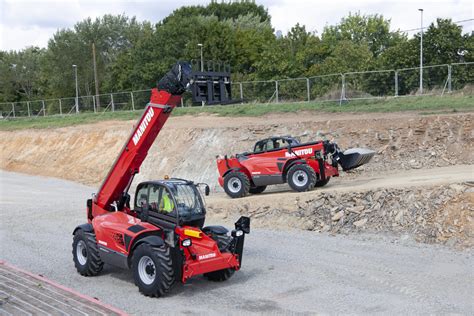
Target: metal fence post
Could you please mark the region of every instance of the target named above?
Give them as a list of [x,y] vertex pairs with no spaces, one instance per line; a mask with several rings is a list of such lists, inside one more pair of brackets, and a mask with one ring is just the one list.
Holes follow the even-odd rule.
[[12,108],[13,116],[15,119],[15,109],[13,101],[12,103]]
[[44,100],[42,100],[42,104],[43,116],[46,116],[45,105]]
[[112,112],[116,111],[115,110],[115,106],[114,103],[113,94],[110,94],[111,100]]
[[450,65],[448,65],[448,93],[451,93],[452,91],[452,66]]
[[239,84],[240,92],[241,105],[242,103],[243,105],[243,85],[241,81]]
[[341,85],[342,83],[341,92],[340,101],[340,105],[342,105],[342,101],[346,99],[345,92],[345,74],[341,74]]
[[93,106],[94,113],[97,113],[96,108],[96,101],[94,96],[92,96]]
[[398,97],[398,70],[395,70],[394,80],[395,86],[395,97]]
[[31,115],[29,101],[27,101],[27,107],[28,117],[32,116]]
[[62,115],[62,100],[61,99],[57,99],[59,100],[59,107],[60,115]]
[[306,78],[307,90],[307,100],[309,103],[311,99],[310,96],[310,82],[309,78]]
[[279,103],[279,95],[278,86],[278,82],[279,81],[275,80],[275,97],[276,103]]
[[133,92],[130,92],[131,97],[132,111],[135,111],[135,107],[134,100]]

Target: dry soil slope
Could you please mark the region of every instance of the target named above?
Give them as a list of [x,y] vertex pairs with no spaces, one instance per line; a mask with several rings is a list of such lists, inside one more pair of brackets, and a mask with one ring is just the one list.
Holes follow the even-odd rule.
[[[273,115],[256,118],[226,118],[207,116],[170,118],[149,153],[136,180],[161,178],[166,174],[206,182],[218,190],[215,157],[220,154],[233,154],[251,149],[255,141],[271,135],[288,135],[299,136],[302,140],[329,139],[336,141],[342,148],[357,147],[368,147],[377,151],[377,155],[370,164],[351,175],[344,174],[345,178],[352,178],[361,174],[372,175],[391,170],[395,171],[463,164],[474,164],[474,138],[472,114],[442,115],[423,115],[412,113],[369,114],[325,114],[301,113]],[[53,129],[0,132],[1,168],[5,170],[58,177],[93,185],[100,184],[132,129],[134,122],[111,121],[103,123]]]

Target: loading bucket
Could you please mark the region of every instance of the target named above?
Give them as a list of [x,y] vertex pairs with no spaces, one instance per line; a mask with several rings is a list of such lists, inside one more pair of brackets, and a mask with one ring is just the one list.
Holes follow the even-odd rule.
[[341,154],[339,154],[339,158],[338,162],[341,166],[344,171],[354,169],[369,162],[375,154],[375,151],[369,149],[363,148],[353,148],[345,151]]

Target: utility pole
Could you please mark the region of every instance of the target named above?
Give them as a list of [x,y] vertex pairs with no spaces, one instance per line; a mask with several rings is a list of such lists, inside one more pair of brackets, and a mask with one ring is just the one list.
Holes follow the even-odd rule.
[[204,70],[203,63],[203,44],[199,43],[198,45],[200,48],[200,54],[201,68],[201,72],[205,71]]
[[[196,44],[200,47],[200,56],[201,68],[201,72],[205,71],[204,70],[203,61],[203,44],[201,43]],[[201,106],[204,106],[205,104],[205,102],[203,101],[201,101]]]
[[99,84],[97,72],[96,55],[95,44],[93,41],[92,45],[92,49],[93,65],[94,74],[95,90],[96,106],[98,112],[100,108],[99,89]]
[[423,94],[423,9],[417,9],[420,11],[421,17],[421,27],[420,46],[420,74],[419,78],[420,78],[419,86],[419,90],[421,95]]
[[79,107],[78,90],[78,86],[77,69],[77,65],[73,64],[72,66],[74,70],[75,76],[75,86],[76,92],[75,103],[76,113],[79,113]]

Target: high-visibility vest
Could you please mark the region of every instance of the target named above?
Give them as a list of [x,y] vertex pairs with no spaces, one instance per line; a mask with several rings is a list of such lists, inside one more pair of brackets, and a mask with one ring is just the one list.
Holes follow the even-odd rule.
[[174,207],[172,199],[167,195],[169,194],[164,194],[162,197],[161,203],[162,205],[161,209],[166,212],[172,212]]

